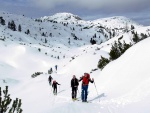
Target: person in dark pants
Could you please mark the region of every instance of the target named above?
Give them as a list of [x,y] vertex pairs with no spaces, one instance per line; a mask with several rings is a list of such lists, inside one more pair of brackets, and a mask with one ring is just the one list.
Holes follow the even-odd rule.
[[50,86],[51,84],[51,82],[53,78],[52,79],[51,74],[48,79]]
[[59,66],[55,65],[55,68],[57,72],[57,67]]
[[79,81],[83,80],[82,81],[82,92],[81,96],[82,98],[82,102],[87,102],[88,89],[88,85],[90,81],[92,84],[94,81],[94,79],[92,79],[91,81],[90,76],[88,73],[84,73],[84,76],[81,77]]
[[72,93],[72,99],[75,100],[76,100],[77,95],[78,85],[79,85],[78,80],[74,74],[73,77],[71,81]]
[[53,94],[56,95],[57,95],[57,85],[61,85],[54,80],[52,85],[53,89]]

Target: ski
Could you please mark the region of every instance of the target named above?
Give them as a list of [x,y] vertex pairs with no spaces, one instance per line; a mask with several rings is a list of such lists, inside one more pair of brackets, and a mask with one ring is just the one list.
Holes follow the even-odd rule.
[[72,101],[81,101],[78,99],[72,99]]
[[81,101],[84,103],[93,103],[90,101],[85,101],[87,102]]
[[78,99],[76,100],[72,100],[75,102],[76,101],[84,103],[92,103],[92,101],[86,101],[86,102]]

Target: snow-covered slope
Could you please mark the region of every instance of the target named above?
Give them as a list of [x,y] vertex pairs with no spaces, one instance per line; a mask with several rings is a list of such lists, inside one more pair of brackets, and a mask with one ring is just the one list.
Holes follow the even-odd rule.
[[56,13],[56,14],[52,16],[47,16],[39,18],[43,21],[53,21],[64,22],[62,21],[66,22],[70,20],[70,22],[77,22],[78,20],[82,20],[79,16],[71,14],[72,13]]
[[[85,21],[75,15],[67,13],[59,13],[52,16],[47,16],[34,20],[23,16],[0,12],[0,14],[5,20],[7,25],[0,25],[0,85],[3,89],[7,84],[9,87],[9,91],[13,99],[17,97],[22,99],[22,107],[24,113],[69,113],[122,113],[149,113],[150,111],[149,107],[150,101],[149,99],[150,95],[150,87],[149,83],[150,81],[148,65],[150,61],[149,47],[150,39],[148,38],[136,44],[129,49],[118,59],[110,63],[101,71],[97,68],[97,64],[101,56],[109,58],[109,53],[111,46],[115,41],[119,40],[122,42],[130,43],[134,44],[132,40],[133,36],[132,31],[129,27],[128,32],[123,32],[126,22],[129,26],[134,25],[135,27],[134,31],[138,33],[139,37],[142,33],[149,36],[150,27],[145,27],[137,24],[123,17],[115,17],[92,21]],[[91,73],[91,78],[95,78],[96,90],[94,84],[90,84],[89,87],[88,99],[92,103],[83,103],[79,101],[75,102],[71,101],[71,93],[70,82],[72,75],[76,75],[78,79],[85,72]],[[48,82],[48,71],[52,66],[54,72],[51,76],[61,84],[58,88],[58,96],[53,96],[52,89]],[[15,21],[16,26],[20,25],[23,27],[21,32],[9,30],[7,24],[11,19]],[[102,44],[90,45],[90,39],[96,32],[96,40],[104,42]],[[116,28],[120,30],[123,26],[122,32],[116,30],[116,35],[110,39],[109,32]],[[31,78],[31,75],[36,72],[42,72],[44,73],[35,78]],[[74,33],[77,37],[82,39],[74,40],[71,33]],[[80,100],[81,88],[81,82],[80,84],[78,94]],[[28,35],[24,33],[27,29],[31,29]],[[58,70],[56,73],[54,66],[58,64]],[[70,38],[71,44],[68,43],[68,38]],[[45,36],[40,36],[44,32]],[[48,35],[52,32],[52,36]]]
[[[93,113],[97,113],[101,112],[108,113],[127,113],[125,112],[131,113],[136,112],[143,113],[149,113],[150,110],[148,106],[149,104],[150,88],[149,84],[150,80],[149,75],[149,67],[148,69],[150,55],[148,51],[150,40],[149,38],[145,40],[132,47],[123,55],[118,59],[112,62],[106,66],[102,72],[99,70],[91,73],[91,78],[94,78],[95,80],[96,87],[98,91],[98,96],[94,84],[89,84],[89,91],[88,100],[93,101],[90,103],[84,104],[80,102],[72,102],[71,98],[71,94],[70,81],[74,73],[78,78],[85,72],[90,72],[90,70],[96,67],[96,63],[98,60],[100,54],[107,56],[103,51],[99,51],[98,53],[94,55],[89,52],[82,53],[82,50],[77,50],[73,52],[83,54],[83,55],[76,58],[72,61],[63,67],[60,63],[57,73],[53,72],[52,77],[58,81],[62,85],[58,89],[58,95],[56,96],[53,95],[52,90],[47,81],[48,75],[46,74],[41,75],[33,79],[28,78],[24,76],[22,81],[20,83],[14,82],[14,84],[19,84],[18,87],[12,87],[11,93],[13,94],[13,97],[17,97],[22,98],[23,104],[23,108],[25,113],[31,112],[32,113],[43,113],[41,112],[47,113],[52,112],[56,113],[60,112],[67,113],[65,112],[75,113],[77,112],[84,113],[88,112]],[[79,85],[79,90],[78,97],[80,97],[81,90]],[[92,50],[91,46],[88,50]],[[92,58],[94,60],[88,60]],[[61,63],[64,61],[60,61]],[[39,57],[42,58],[44,57]],[[30,107],[29,105],[30,102]]]
[[140,27],[141,27],[143,26],[125,17],[121,16],[117,16],[115,17],[105,18],[94,20],[95,23],[99,23],[102,24],[102,25],[112,29],[119,29],[128,27],[129,30],[131,27],[132,24],[135,28]]
[[[123,35],[121,34],[125,33],[126,28],[129,32],[131,29],[131,24],[136,29],[142,28],[144,27],[131,20],[124,17],[114,17],[102,19],[100,19],[92,21],[86,21],[82,20],[79,16],[68,13],[58,13],[52,16],[47,16],[36,19],[27,18],[23,15],[17,15],[4,12],[0,12],[0,16],[5,20],[5,25],[0,27],[2,31],[2,35],[0,35],[0,37],[6,36],[4,37],[12,40],[16,40],[31,43],[29,42],[40,43],[47,42],[52,45],[53,41],[57,43],[62,43],[66,46],[81,46],[86,44],[90,44],[90,42],[91,38],[95,39],[97,44],[99,44],[108,40],[113,37]],[[13,21],[12,20],[14,21],[16,27],[16,31],[15,32],[8,29],[8,23]],[[21,27],[21,32],[18,32],[19,24]],[[26,32],[30,31],[29,32],[29,33]],[[59,40],[56,39],[60,38],[59,39]]]
[[[11,32],[7,33],[8,29],[8,23],[12,21],[13,20],[16,26],[16,29],[17,31],[14,33],[18,35],[27,33],[27,30],[29,30],[28,36],[27,34],[22,37],[15,37],[20,41],[25,41],[29,42],[28,38],[25,37],[30,37],[31,40],[34,40],[34,42],[40,41],[44,42],[46,37],[50,44],[50,41],[55,41],[59,43],[64,43],[65,45],[69,45],[68,43],[70,40],[70,45],[75,46],[79,46],[90,43],[90,39],[96,34],[95,40],[97,40],[97,43],[104,42],[110,38],[108,31],[107,31],[103,28],[97,28],[97,26],[95,26],[90,22],[85,21],[81,20],[80,19],[78,16],[72,14],[66,13],[59,13],[52,16],[42,17],[44,18],[38,19],[33,19],[24,17],[24,15],[16,15],[8,13],[0,12],[0,16],[5,20],[5,24],[7,24],[1,27],[4,29],[3,34],[6,35],[12,35],[12,33]],[[19,25],[21,25],[21,32],[18,33],[18,29]],[[59,38],[59,40],[56,39]],[[66,42],[63,41],[65,40]]]
[[123,55],[117,60],[112,62],[108,65],[104,69],[99,77],[99,91],[104,92],[106,93],[107,97],[108,98],[101,103],[106,104],[110,103],[109,104],[111,105],[116,104],[115,106],[122,106],[122,108],[118,108],[121,110],[114,112],[116,113],[120,113],[118,112],[125,113],[127,112],[130,113],[136,112],[141,113],[149,113],[150,111],[148,105],[150,101],[150,85],[149,66],[150,61],[149,58],[150,57],[149,48],[150,39],[149,38],[145,40],[132,47]]

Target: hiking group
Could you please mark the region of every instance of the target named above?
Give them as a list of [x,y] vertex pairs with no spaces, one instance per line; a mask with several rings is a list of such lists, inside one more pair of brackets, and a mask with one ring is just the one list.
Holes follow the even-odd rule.
[[57,95],[57,85],[61,85],[57,82],[56,83],[56,79],[55,81],[54,79],[52,84],[52,79],[53,79],[51,75],[48,77],[49,84],[52,85],[53,90],[53,94],[56,95]]
[[[48,74],[52,74],[53,72],[53,68],[52,67],[48,70]],[[57,74],[58,66],[58,65],[55,65],[55,71]]]
[[[93,77],[92,79],[91,79],[89,74],[87,73],[83,73],[85,74],[81,77],[79,78],[81,79],[77,79],[75,75],[73,75],[73,78],[71,80],[71,86],[72,90],[71,97],[72,95],[72,100],[77,100],[77,93],[80,80],[81,82],[82,80],[81,89],[82,89],[81,96],[82,102],[87,102],[88,90],[88,88],[89,82],[93,83],[94,81]],[[57,80],[54,80],[52,85],[53,89],[53,90],[54,95],[57,95],[57,85],[61,85],[55,81]],[[50,86],[51,84],[51,82],[53,78],[52,79],[51,74],[48,79],[49,81]]]

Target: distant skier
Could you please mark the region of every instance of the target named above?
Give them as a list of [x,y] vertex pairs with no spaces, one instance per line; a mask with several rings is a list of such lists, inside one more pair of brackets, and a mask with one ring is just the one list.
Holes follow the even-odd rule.
[[51,85],[51,83],[52,79],[53,79],[51,75],[48,77],[49,84]]
[[57,72],[57,67],[59,66],[55,65],[55,68]]
[[84,76],[81,77],[79,81],[79,83],[82,79],[82,93],[81,94],[82,98],[82,102],[87,102],[88,88],[88,86],[89,82],[93,83],[94,81],[93,77],[91,81],[90,76],[88,73],[84,73]]
[[50,74],[54,71],[52,70],[54,69],[50,68]]
[[61,85],[54,80],[52,85],[53,89],[53,94],[56,95],[57,95],[57,85]]
[[75,100],[76,100],[78,87],[79,83],[78,80],[74,74],[73,77],[71,81],[72,93],[72,99]]

